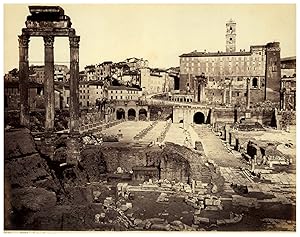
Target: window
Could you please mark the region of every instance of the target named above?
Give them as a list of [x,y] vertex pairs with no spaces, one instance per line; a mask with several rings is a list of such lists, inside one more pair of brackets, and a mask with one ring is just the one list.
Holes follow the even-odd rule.
[[252,87],[257,88],[258,86],[258,79],[257,78],[253,78],[252,83]]
[[113,99],[113,96],[111,96],[111,99]]

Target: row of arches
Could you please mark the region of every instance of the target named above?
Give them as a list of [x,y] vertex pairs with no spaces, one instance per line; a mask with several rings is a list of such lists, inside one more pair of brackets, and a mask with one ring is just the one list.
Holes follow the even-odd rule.
[[[135,109],[132,108],[128,110],[127,115],[127,119],[131,121],[136,120],[137,116],[138,116],[138,119],[143,121],[147,120],[148,115],[147,114],[147,110],[143,108],[142,108],[138,111],[138,115],[137,114]],[[118,108],[116,111],[116,116],[117,120],[126,119],[126,113],[124,109],[122,108]]]

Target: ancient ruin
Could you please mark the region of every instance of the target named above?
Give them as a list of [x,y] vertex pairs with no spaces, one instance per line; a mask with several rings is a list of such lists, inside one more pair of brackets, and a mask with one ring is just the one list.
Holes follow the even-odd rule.
[[[79,70],[79,37],[72,26],[71,19],[60,6],[29,6],[29,14],[19,39],[19,69],[11,70],[5,77],[7,87],[5,92],[4,171],[4,222],[5,231],[41,230],[46,231],[238,231],[296,231],[296,87],[296,58],[290,57],[280,60],[280,42],[250,46],[250,51],[236,51],[236,22],[231,19],[226,23],[226,52],[193,52],[179,55],[180,67],[167,69],[150,68],[147,60],[133,57],[117,63],[108,61],[95,65],[86,65],[83,71]],[[70,69],[65,65],[56,65],[54,58],[54,41],[56,37],[68,37],[70,50]],[[31,37],[44,37],[44,66],[29,66],[29,42]],[[281,79],[281,72],[290,75]]]

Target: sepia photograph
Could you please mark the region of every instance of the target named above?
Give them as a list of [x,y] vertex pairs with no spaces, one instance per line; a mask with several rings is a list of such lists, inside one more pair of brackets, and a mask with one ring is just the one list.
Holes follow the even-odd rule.
[[132,3],[88,3],[42,3],[3,3],[3,136],[3,168],[4,232],[41,231],[109,231],[159,232],[166,231],[193,232],[280,232],[296,233],[296,3],[267,4],[149,3],[142,4]]

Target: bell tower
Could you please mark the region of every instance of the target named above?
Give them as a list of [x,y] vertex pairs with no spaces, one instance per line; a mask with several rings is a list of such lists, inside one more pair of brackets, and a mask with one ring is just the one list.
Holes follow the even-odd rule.
[[236,24],[231,18],[226,24],[226,52],[235,52],[236,50]]

